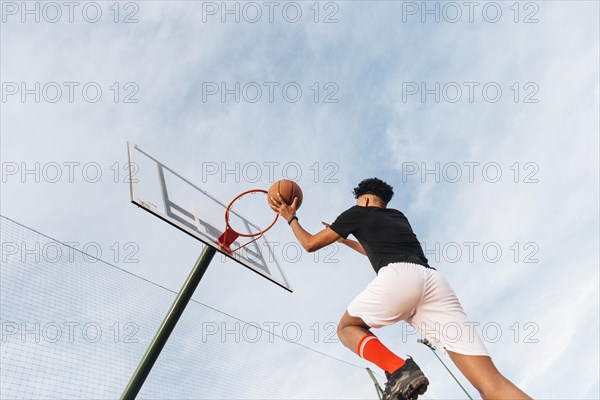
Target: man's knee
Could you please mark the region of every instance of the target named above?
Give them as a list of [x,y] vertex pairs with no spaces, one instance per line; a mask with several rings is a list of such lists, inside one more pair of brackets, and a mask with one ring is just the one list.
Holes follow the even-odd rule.
[[361,318],[352,316],[346,311],[338,323],[337,328],[337,334],[340,338],[348,328],[358,327],[366,330],[370,330],[370,328]]
[[344,322],[344,317],[342,317],[338,323],[337,326],[336,332],[338,337],[341,338],[344,329],[348,326],[346,322],[345,320]]

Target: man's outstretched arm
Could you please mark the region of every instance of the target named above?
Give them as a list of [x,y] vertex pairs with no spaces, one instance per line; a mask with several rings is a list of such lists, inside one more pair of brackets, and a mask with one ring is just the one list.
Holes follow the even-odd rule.
[[[294,234],[304,249],[309,252],[314,252],[336,241],[341,238],[337,233],[329,228],[326,228],[314,235],[307,232],[300,224],[297,218],[291,221],[290,225]],[[278,193],[278,198],[269,198],[270,207],[287,221],[294,217],[297,209],[297,199],[296,197],[291,205],[287,205]]]
[[341,237],[336,232],[329,228],[325,228],[313,236],[305,230],[299,223],[298,219],[294,219],[290,225],[295,236],[306,251],[313,252],[337,241]]

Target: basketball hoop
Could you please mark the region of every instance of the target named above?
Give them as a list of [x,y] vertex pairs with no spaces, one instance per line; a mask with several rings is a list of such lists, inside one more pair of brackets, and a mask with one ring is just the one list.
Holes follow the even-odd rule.
[[[242,192],[238,195],[230,202],[225,211],[225,215],[226,229],[217,240],[218,243],[222,249],[229,253],[235,252],[251,243],[255,242],[257,240],[268,230],[274,226],[280,214],[275,214],[275,218],[269,226],[259,232],[253,233],[241,233],[232,228],[229,221],[230,209],[234,203],[245,195],[249,194],[262,193],[268,194],[268,190],[258,189],[253,189]],[[230,248],[231,244],[239,237],[253,237],[254,239],[234,249]]]

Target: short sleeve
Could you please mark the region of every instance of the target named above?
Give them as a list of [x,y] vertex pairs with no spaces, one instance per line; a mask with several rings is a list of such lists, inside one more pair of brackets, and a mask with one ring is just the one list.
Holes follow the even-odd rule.
[[358,226],[358,220],[356,211],[355,206],[341,213],[336,219],[329,227],[339,235],[345,239],[351,234],[355,232]]

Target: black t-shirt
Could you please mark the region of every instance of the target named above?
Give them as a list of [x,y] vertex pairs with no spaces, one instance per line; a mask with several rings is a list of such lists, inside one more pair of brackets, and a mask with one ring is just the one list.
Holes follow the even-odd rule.
[[429,268],[428,261],[423,252],[422,248],[407,219],[403,213],[395,209],[370,206],[366,207],[356,205],[343,212],[329,227],[342,237],[347,238],[351,233],[364,248],[371,263],[376,272],[387,264],[395,262],[408,262],[422,265]]

